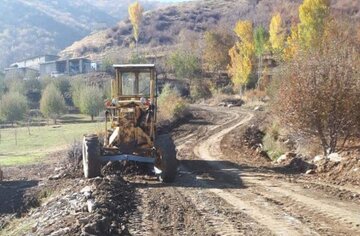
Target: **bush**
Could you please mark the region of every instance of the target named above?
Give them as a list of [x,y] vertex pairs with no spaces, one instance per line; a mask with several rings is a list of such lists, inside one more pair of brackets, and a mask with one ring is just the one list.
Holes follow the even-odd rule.
[[69,147],[66,154],[66,161],[67,167],[70,171],[70,172],[74,171],[78,171],[80,173],[82,173],[82,171],[79,171],[81,169],[82,163],[82,142],[78,141],[74,141]]
[[186,111],[187,109],[187,104],[184,99],[180,96],[177,90],[171,88],[170,84],[166,84],[163,89],[158,99],[159,112],[158,115],[160,121],[164,120],[168,120],[173,118],[182,116]]
[[279,126],[276,124],[272,124],[266,131],[266,133],[263,139],[264,150],[266,151],[269,157],[273,160],[275,160],[283,154],[286,153],[287,149],[284,143],[283,143],[279,140],[280,134]]
[[65,101],[63,97],[60,92],[55,85],[51,84],[47,86],[42,95],[40,103],[40,109],[43,115],[48,118],[53,118],[55,125],[58,117],[66,112],[66,108]]
[[196,100],[205,98],[204,99],[212,97],[212,93],[210,89],[210,85],[208,83],[200,81],[198,81],[192,86],[191,87],[191,93],[190,93],[192,98]]
[[14,122],[22,120],[27,110],[27,104],[25,96],[17,92],[9,92],[2,97],[0,105],[0,116],[4,121],[9,122],[13,124]]

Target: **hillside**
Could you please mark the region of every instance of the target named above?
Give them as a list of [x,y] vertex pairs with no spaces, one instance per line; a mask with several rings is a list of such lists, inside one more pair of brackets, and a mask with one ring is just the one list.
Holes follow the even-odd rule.
[[[97,7],[97,8],[118,19],[122,19],[127,16],[128,12],[128,7],[132,2],[133,4],[134,0],[100,0],[102,1],[96,0],[86,0],[83,2],[86,2]],[[155,9],[163,6],[167,4],[167,1],[158,1],[140,0],[141,5],[143,6],[145,10]]]
[[[107,28],[116,24],[119,20],[124,18],[127,14],[127,10],[130,0],[103,1],[93,0],[78,1],[66,0],[54,0],[50,1],[44,0],[34,0],[30,1],[24,0],[2,0],[0,3],[0,49],[2,53],[0,60],[0,68],[4,68],[15,61],[41,54],[45,54],[58,53],[58,51],[72,44],[73,42],[101,29]],[[151,2],[144,1],[145,9],[150,9],[166,4],[157,2]]]
[[[248,19],[252,21],[257,25],[268,26],[270,19],[274,12],[280,12],[288,26],[292,20],[296,20],[298,7],[303,0],[258,0],[254,1],[234,0],[221,1],[209,0],[204,0],[176,4],[178,5],[148,12],[144,15],[139,42],[140,49],[150,53],[156,52],[158,54],[165,50],[192,39],[201,37],[202,33],[209,29],[219,27],[231,30],[237,21],[241,19]],[[88,36],[65,49],[61,54],[64,56],[87,56],[93,59],[100,59],[110,54],[120,54],[125,55],[130,53],[133,42],[132,35],[132,28],[129,21],[125,20],[113,27]],[[333,11],[348,15],[355,18],[359,18],[360,14],[360,2],[356,0],[332,0]]]

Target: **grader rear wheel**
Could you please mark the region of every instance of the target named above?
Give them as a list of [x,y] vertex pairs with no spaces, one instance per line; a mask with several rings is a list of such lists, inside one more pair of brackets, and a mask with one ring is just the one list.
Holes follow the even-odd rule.
[[159,176],[160,181],[169,183],[174,181],[177,173],[177,170],[178,162],[176,158],[176,151],[174,143],[170,136],[171,135],[162,135],[158,137],[155,144],[155,148],[156,147],[159,160],[159,165],[157,168],[161,170],[161,172]]
[[86,135],[88,136],[84,136],[82,149],[83,159],[83,169],[85,178],[91,178],[96,177],[100,175],[100,164],[99,160],[100,154],[100,146],[98,137],[95,135]]

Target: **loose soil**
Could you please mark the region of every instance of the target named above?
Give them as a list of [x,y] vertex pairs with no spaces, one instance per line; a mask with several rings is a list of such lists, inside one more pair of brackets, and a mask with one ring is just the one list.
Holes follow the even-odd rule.
[[[36,207],[19,207],[11,212],[2,204],[0,209],[2,220],[14,213],[14,217],[21,216],[20,222],[30,222],[23,232],[31,233],[35,235],[198,235],[360,235],[360,190],[356,184],[350,184],[354,173],[348,173],[348,168],[355,169],[358,162],[326,167],[330,173],[337,173],[337,177],[349,180],[347,184],[339,183],[324,177],[326,173],[321,172],[305,176],[303,168],[304,160],[297,160],[276,167],[256,145],[262,135],[255,127],[261,125],[264,114],[243,109],[239,107],[212,107],[204,105],[191,106],[193,117],[185,123],[172,127],[172,135],[178,151],[179,171],[176,181],[171,184],[160,183],[147,166],[135,166],[130,163],[117,163],[107,165],[103,170],[103,177],[87,180],[68,173],[64,169],[54,173],[56,165],[27,167],[0,185],[7,193],[0,191],[1,200],[5,200],[10,196],[18,196],[17,205],[26,206],[22,202],[26,194],[53,186],[55,190],[48,196],[43,196]],[[16,191],[12,192],[8,184],[18,180],[36,182],[21,185],[14,183]],[[10,232],[16,221],[7,219],[7,225],[0,234]],[[28,171],[28,178],[20,179],[27,176],[24,171]]]

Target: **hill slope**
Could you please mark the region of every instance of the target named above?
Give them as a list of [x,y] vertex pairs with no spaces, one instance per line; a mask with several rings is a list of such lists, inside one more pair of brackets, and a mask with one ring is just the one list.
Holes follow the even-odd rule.
[[[154,51],[158,52],[168,47],[172,48],[182,42],[191,40],[190,37],[201,37],[202,33],[211,28],[220,27],[231,30],[239,19],[248,19],[253,21],[257,25],[268,26],[272,15],[276,12],[280,12],[285,20],[286,24],[290,25],[291,21],[297,18],[298,12],[298,6],[304,1],[300,0],[228,0],[224,1],[206,0],[187,2],[165,8],[152,11],[145,14],[141,28],[141,33],[139,41],[140,49]],[[130,21],[126,20],[111,28],[86,37],[67,48],[61,54],[64,56],[68,55],[79,56],[88,56],[94,59],[99,59],[110,53],[115,53],[128,54],[133,41],[132,36],[132,29]],[[360,14],[360,1],[356,0],[333,0],[332,5],[334,10],[354,17],[359,18]]]
[[[5,67],[17,60],[41,54],[45,54],[56,53],[60,50],[70,45],[75,41],[80,39],[93,32],[113,26],[127,15],[127,8],[131,0],[86,0],[82,1],[64,0],[34,0],[30,1],[26,0],[0,0],[0,50],[2,54],[0,57],[0,68]],[[144,5],[148,10],[166,3],[152,2],[145,1]]]

